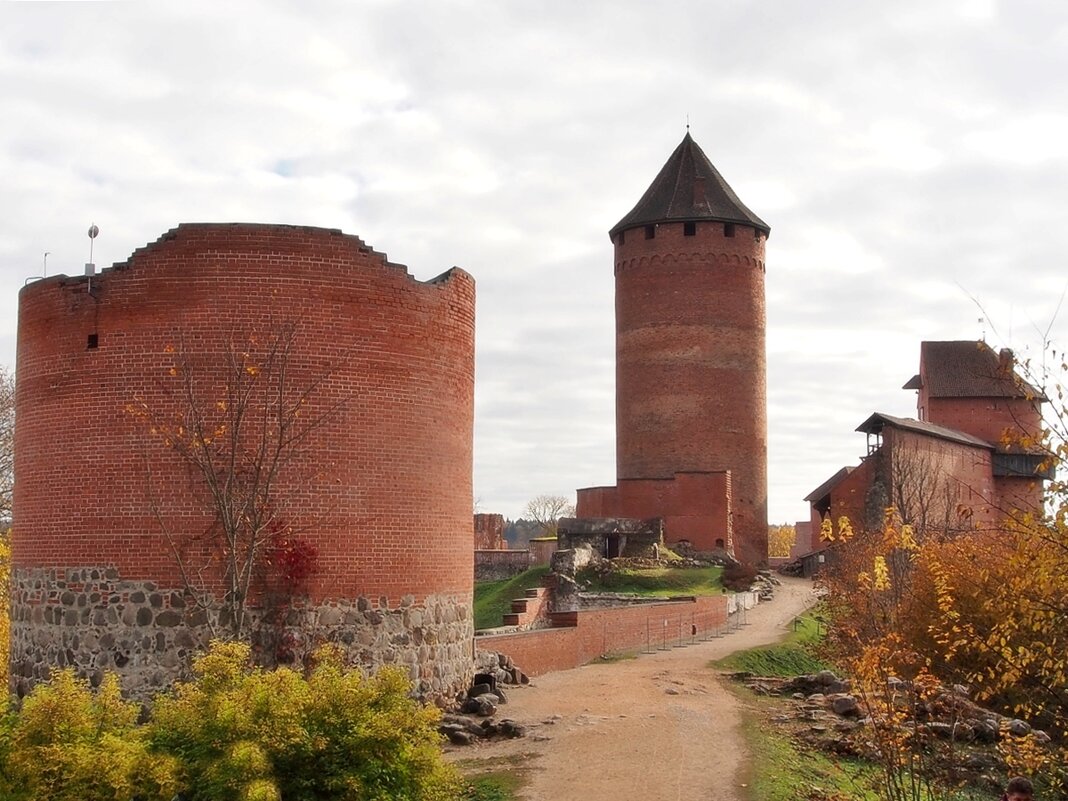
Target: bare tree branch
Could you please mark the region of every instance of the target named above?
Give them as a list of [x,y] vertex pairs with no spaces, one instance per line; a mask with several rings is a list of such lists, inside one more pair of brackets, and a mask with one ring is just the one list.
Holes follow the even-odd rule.
[[556,536],[559,518],[570,517],[575,514],[575,508],[566,497],[557,495],[540,495],[528,501],[525,510],[525,515],[536,523],[542,530],[545,536]]
[[[294,387],[291,372],[297,326],[286,322],[260,340],[253,334],[230,334],[218,364],[202,364],[183,338],[168,349],[174,359],[164,386],[167,409],[152,409],[143,403],[138,407],[155,439],[178,457],[194,480],[194,491],[211,522],[209,530],[198,535],[174,531],[154,494],[150,497],[153,513],[171,549],[187,591],[200,608],[216,607],[232,639],[248,635],[250,601],[268,565],[267,552],[292,533],[284,518],[288,500],[280,479],[289,468],[295,468],[306,455],[303,446],[311,435],[339,412],[342,401],[331,403],[309,416],[304,411],[331,371],[326,370],[301,387]],[[200,567],[191,566],[183,548],[196,543],[207,547],[209,556]],[[214,600],[212,590],[221,581],[221,599]],[[290,474],[285,487],[299,485]],[[146,474],[152,471],[146,456]]]

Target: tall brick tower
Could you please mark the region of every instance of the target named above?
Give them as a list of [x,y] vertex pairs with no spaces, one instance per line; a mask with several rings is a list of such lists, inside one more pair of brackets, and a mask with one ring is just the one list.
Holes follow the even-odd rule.
[[620,487],[631,480],[670,479],[679,474],[730,471],[728,486],[735,554],[741,559],[760,563],[767,557],[767,492],[765,310],[765,243],[771,228],[743,204],[688,132],[637,204],[610,232],[615,250],[617,477]]

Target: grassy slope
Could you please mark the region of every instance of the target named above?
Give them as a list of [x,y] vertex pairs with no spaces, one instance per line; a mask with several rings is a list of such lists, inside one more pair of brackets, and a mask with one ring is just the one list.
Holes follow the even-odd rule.
[[[731,689],[741,697],[746,707],[743,720],[743,733],[752,755],[744,782],[748,797],[754,801],[794,801],[800,799],[843,801],[877,801],[879,795],[872,790],[880,775],[877,765],[860,760],[838,758],[804,745],[792,735],[788,727],[774,721],[781,713],[782,699],[758,696],[741,686],[732,685]],[[712,664],[716,668],[772,676],[782,676],[813,672],[828,667],[810,654],[810,649],[823,636],[820,626],[811,615],[805,615],[781,643],[738,652]],[[981,797],[973,792],[943,790],[942,801],[973,801]]]
[[749,672],[759,676],[781,676],[786,677],[815,672],[830,667],[811,654],[811,648],[821,636],[818,622],[808,614],[800,618],[794,628],[781,643],[737,652],[714,663],[713,666],[724,670]]
[[875,767],[853,760],[841,760],[803,746],[784,729],[768,722],[778,704],[778,699],[761,698],[740,687],[734,687],[748,707],[743,716],[743,735],[750,748],[751,758],[745,779],[746,793],[752,801],[796,801],[800,799],[821,799],[874,801],[879,797],[868,789],[875,775]]
[[720,578],[723,569],[719,566],[705,568],[661,568],[642,570],[629,570],[611,574],[602,580],[592,573],[585,573],[581,576],[582,580],[590,582],[587,592],[605,592],[628,593],[652,597],[666,597],[674,595],[720,595],[723,590]]
[[502,625],[502,616],[511,611],[511,601],[522,597],[527,589],[539,586],[541,578],[548,572],[548,566],[539,566],[530,569],[510,579],[494,582],[476,583],[474,594],[474,624],[476,629],[492,628]]

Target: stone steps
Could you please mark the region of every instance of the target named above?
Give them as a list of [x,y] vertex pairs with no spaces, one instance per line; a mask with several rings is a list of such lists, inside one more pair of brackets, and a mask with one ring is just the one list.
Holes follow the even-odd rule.
[[525,591],[524,597],[515,599],[511,603],[511,613],[503,614],[503,626],[528,626],[540,617],[547,615],[547,606],[552,594],[551,588],[544,586],[532,588]]

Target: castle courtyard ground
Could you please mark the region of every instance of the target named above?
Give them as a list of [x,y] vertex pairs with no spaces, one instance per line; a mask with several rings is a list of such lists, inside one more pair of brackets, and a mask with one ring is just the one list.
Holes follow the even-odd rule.
[[512,718],[529,727],[526,738],[449,749],[449,759],[465,762],[465,770],[520,770],[528,781],[519,796],[526,801],[692,801],[707,799],[743,801],[747,750],[741,736],[742,711],[739,702],[709,663],[739,650],[776,642],[786,634],[793,619],[816,601],[812,585],[808,579],[783,578],[774,599],[747,612],[748,624],[723,637],[624,660],[593,664],[532,679],[531,687],[509,689],[509,703],[501,707],[497,716]]

